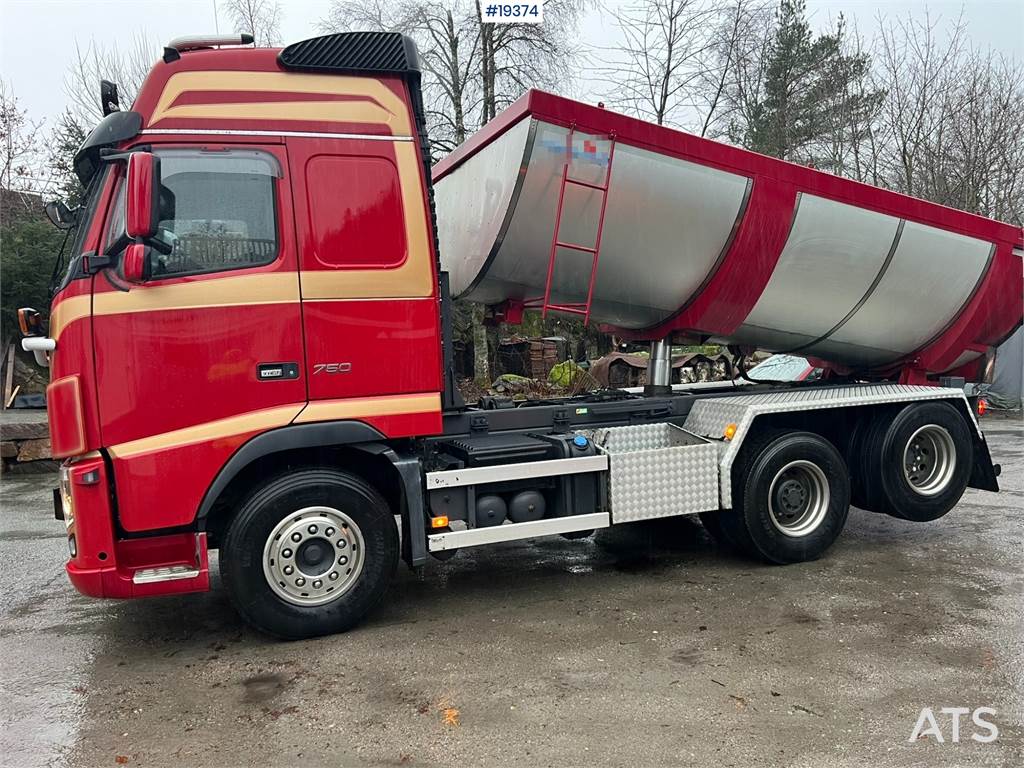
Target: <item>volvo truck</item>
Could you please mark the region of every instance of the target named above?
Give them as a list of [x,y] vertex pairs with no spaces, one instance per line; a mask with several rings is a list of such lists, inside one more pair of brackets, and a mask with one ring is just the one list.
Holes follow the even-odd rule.
[[[1022,320],[1022,231],[1018,227],[919,200],[542,92],[530,91],[432,168],[415,46],[399,33],[330,34],[277,49],[252,48],[245,36],[184,38],[168,45],[129,110],[121,110],[113,83],[101,87],[105,115],[75,155],[73,168],[87,190],[80,208],[51,203],[49,216],[69,232],[69,248],[58,266],[47,328],[33,309],[22,309],[23,345],[51,368],[47,397],[53,454],[63,460],[54,513],[66,525],[69,579],[81,593],[99,598],[132,598],[209,590],[211,550],[215,550],[223,586],[241,615],[264,632],[290,639],[343,631],[355,625],[381,600],[401,560],[414,570],[469,548],[546,536],[581,538],[610,525],[693,514],[725,545],[771,565],[813,560],[825,553],[844,527],[850,506],[925,524],[950,512],[968,487],[997,491],[997,472],[963,382],[983,379],[995,348]],[[452,301],[458,297],[486,304],[493,319],[514,324],[529,310],[602,325],[650,349],[646,387],[543,400],[464,402],[454,383]],[[799,354],[822,372],[814,381],[671,384],[672,344],[707,343],[728,346],[740,366],[755,349]]]

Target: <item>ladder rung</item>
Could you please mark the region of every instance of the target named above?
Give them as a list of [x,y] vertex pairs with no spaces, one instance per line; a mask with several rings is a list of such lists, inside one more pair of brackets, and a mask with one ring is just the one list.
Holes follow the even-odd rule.
[[569,183],[588,188],[604,192],[607,192],[607,185],[602,185],[566,177],[566,183]]
[[587,315],[588,311],[585,307],[585,305],[577,306],[567,305],[549,304],[546,308],[550,310],[582,315]]
[[596,253],[596,249],[592,247],[571,243],[556,241],[556,246],[576,250],[593,254]]

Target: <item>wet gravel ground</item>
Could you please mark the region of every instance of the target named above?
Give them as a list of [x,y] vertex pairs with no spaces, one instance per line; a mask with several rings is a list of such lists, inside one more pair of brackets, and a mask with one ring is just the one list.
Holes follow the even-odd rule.
[[[913,524],[854,510],[840,542],[819,562],[779,568],[750,563],[715,548],[697,523],[686,520],[618,527],[577,543],[555,538],[464,553],[447,563],[432,563],[419,579],[403,569],[385,604],[359,629],[342,636],[295,643],[276,643],[244,627],[219,589],[204,595],[119,603],[89,600],[74,593],[61,570],[67,544],[51,511],[52,476],[20,476],[3,480],[0,654],[4,695],[0,725],[0,765],[138,766],[567,765],[1018,766],[1024,764],[1024,424],[1017,418],[985,420],[993,455],[1003,465],[1002,494],[969,491],[956,510],[935,524]],[[969,736],[987,733],[964,718],[958,743],[952,743],[951,719],[939,709],[992,706],[999,740],[980,744]],[[908,742],[922,707],[932,707],[946,739]]]

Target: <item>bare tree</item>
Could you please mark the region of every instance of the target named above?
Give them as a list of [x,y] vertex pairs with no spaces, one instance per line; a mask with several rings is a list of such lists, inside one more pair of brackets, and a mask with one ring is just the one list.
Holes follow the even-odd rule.
[[42,122],[31,120],[7,84],[0,80],[0,188],[21,192],[40,192],[47,180],[42,169],[41,154]]
[[482,88],[480,125],[485,123],[530,88],[556,88],[567,85],[573,78],[573,69],[580,52],[574,36],[580,15],[586,4],[583,0],[546,0],[545,5],[545,19],[543,24],[516,23],[508,24],[496,24],[483,22],[481,0],[476,0],[476,15],[480,40],[480,77]]
[[219,5],[226,13],[236,32],[252,34],[257,47],[271,47],[281,44],[280,22],[282,13],[280,3],[275,0],[224,0]]
[[328,14],[319,24],[323,32],[362,29],[398,31],[412,36],[418,45],[424,68],[423,86],[431,138],[441,152],[451,151],[473,131],[531,87],[554,88],[569,82],[578,48],[574,34],[584,0],[549,0],[545,5],[544,24],[484,24],[479,2],[467,0],[433,3],[422,0],[333,0]]
[[84,48],[76,43],[75,56],[65,77],[64,89],[69,101],[69,108],[75,120],[80,124],[91,128],[103,115],[100,99],[100,81],[105,79],[117,83],[122,108],[128,109],[134,101],[153,64],[159,57],[161,46],[168,41],[156,41],[139,33],[125,47],[103,46],[93,40]]
[[728,89],[735,90],[741,73],[751,60],[760,54],[765,37],[757,32],[769,28],[769,4],[764,0],[736,0],[720,11],[721,20],[713,30],[711,43],[712,57],[702,68],[701,84],[697,89],[695,110],[704,117],[700,122],[700,136],[719,136],[727,133],[729,114]]
[[888,147],[885,148],[891,173],[888,182],[907,194],[922,194],[918,190],[927,174],[919,165],[928,151],[934,151],[946,142],[945,122],[953,102],[950,96],[957,75],[957,64],[964,52],[966,32],[962,17],[952,28],[945,43],[939,43],[939,22],[926,11],[920,19],[908,17],[882,28],[879,47],[880,75],[889,92],[884,107]]
[[638,117],[658,124],[689,125],[699,122],[695,114],[697,86],[707,80],[715,40],[712,32],[722,9],[703,0],[651,0],[626,7],[613,13],[622,40],[618,45],[601,53],[609,58],[608,65],[599,68],[600,77],[611,87],[608,103]]
[[883,26],[879,41],[880,77],[889,93],[884,106],[884,136],[878,151],[884,182],[897,190],[994,217],[1019,222],[1024,218],[1024,133],[1020,129],[1019,106],[1024,100],[1024,66],[993,53],[976,50],[970,44],[962,18],[953,23],[943,40],[939,21],[926,14],[919,19],[908,17]]

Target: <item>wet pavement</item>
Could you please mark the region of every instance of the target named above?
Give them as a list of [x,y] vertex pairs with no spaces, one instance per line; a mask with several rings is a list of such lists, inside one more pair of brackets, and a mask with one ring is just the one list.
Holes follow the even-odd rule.
[[[567,765],[1019,766],[1024,763],[1024,424],[991,418],[985,422],[995,460],[1003,463],[1002,494],[969,491],[957,509],[935,524],[914,524],[854,510],[842,538],[821,561],[780,568],[753,564],[715,548],[697,523],[684,520],[616,527],[588,541],[540,540],[463,553],[448,563],[431,563],[421,579],[403,569],[385,604],[362,627],[345,635],[295,643],[276,643],[243,626],[220,589],[204,595],[118,603],[89,600],[74,593],[61,571],[66,549],[61,523],[52,519],[49,475],[4,478],[0,525],[3,584],[0,653],[4,699],[0,724],[0,765],[138,766]],[[941,707],[994,707],[999,740],[981,744],[970,735],[988,735],[965,715],[957,744]],[[908,741],[923,707],[932,707],[946,740]]]

